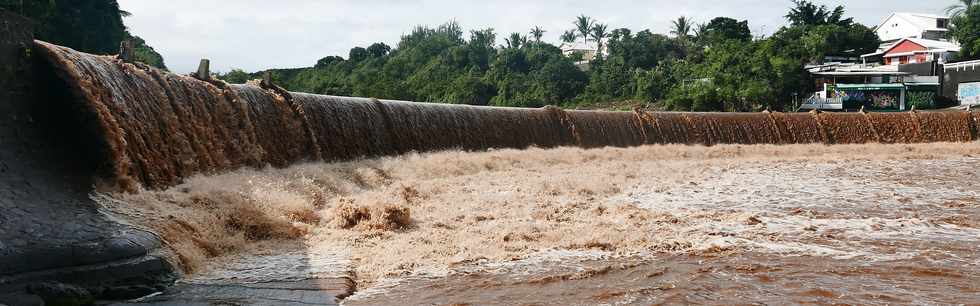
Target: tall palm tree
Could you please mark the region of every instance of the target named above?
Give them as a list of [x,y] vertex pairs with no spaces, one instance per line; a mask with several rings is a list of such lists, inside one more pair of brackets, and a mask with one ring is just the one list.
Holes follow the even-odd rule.
[[572,29],[574,30],[569,30],[564,32],[560,37],[561,41],[567,43],[572,43],[577,39],[578,35],[576,34],[576,30]]
[[596,57],[601,57],[601,53],[603,40],[604,39],[609,36],[607,24],[595,23],[592,28],[591,35],[595,40],[597,42]]
[[976,5],[980,5],[980,0],[959,0],[959,3],[950,6],[946,8],[945,12],[951,18],[956,18],[964,14],[971,7]]
[[696,25],[693,27],[694,36],[696,39],[700,39],[704,37],[702,36],[705,35],[707,31],[707,26],[705,23],[701,23]]
[[536,26],[530,30],[530,33],[533,38],[535,42],[541,42],[541,40],[543,36],[546,31],[541,28],[542,27]]
[[682,16],[671,22],[673,23],[673,28],[670,33],[681,39],[689,37],[690,33],[692,29],[692,20],[686,16]]
[[527,37],[516,32],[510,34],[509,38],[506,38],[505,41],[507,43],[507,47],[511,49],[518,49],[526,45],[527,41]]
[[587,42],[589,38],[593,28],[594,22],[591,17],[586,16],[582,15],[577,17],[575,22],[573,23],[582,38]]

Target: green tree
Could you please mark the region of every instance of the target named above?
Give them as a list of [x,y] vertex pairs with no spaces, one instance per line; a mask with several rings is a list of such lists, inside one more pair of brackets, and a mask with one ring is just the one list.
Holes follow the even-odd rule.
[[945,13],[951,18],[955,19],[966,13],[969,9],[980,4],[980,1],[976,0],[957,0],[957,3],[949,6],[945,9]]
[[747,21],[739,21],[731,18],[723,17],[718,17],[711,20],[703,29],[701,35],[706,43],[710,44],[717,43],[722,43],[728,40],[749,41],[753,38]]
[[688,38],[692,29],[692,21],[689,17],[682,16],[672,21],[672,28],[670,32],[672,34],[677,38],[682,39]]
[[536,26],[531,29],[529,33],[536,43],[537,42],[540,43],[543,36],[546,31],[541,28],[542,27]]
[[574,42],[577,38],[578,36],[575,31],[576,30],[568,30],[563,33],[560,37],[561,41],[565,43],[570,43]]
[[326,68],[336,63],[342,62],[345,60],[341,57],[337,56],[328,56],[323,58],[319,59],[314,67],[318,69],[321,69]]
[[349,60],[355,63],[359,63],[369,58],[371,54],[365,48],[361,47],[353,47],[349,52],[348,56],[348,60]]
[[505,39],[508,48],[513,49],[519,49],[527,44],[527,37],[516,32],[511,33],[509,37]]
[[375,43],[366,48],[367,54],[373,57],[382,57],[386,55],[391,51],[391,47],[384,43]]
[[593,25],[591,33],[592,37],[597,43],[596,50],[596,59],[601,59],[603,51],[603,45],[604,39],[608,37],[609,33],[607,31],[609,27],[605,24],[597,23]]
[[809,26],[831,24],[843,26],[847,26],[853,23],[853,18],[843,18],[845,11],[844,6],[838,6],[831,10],[826,5],[817,5],[807,0],[793,0],[794,6],[785,17],[790,22],[792,26]]
[[575,26],[579,36],[583,38],[586,43],[588,40],[591,35],[593,28],[594,22],[592,18],[584,15],[579,15],[573,23]]
[[955,26],[953,36],[960,42],[961,46],[960,57],[965,60],[969,60],[980,59],[980,5],[974,5],[965,11],[958,17],[954,20]]
[[127,39],[132,41],[134,46],[134,52],[135,60],[157,68],[167,69],[163,58],[154,48],[150,46],[141,38],[137,36],[133,36],[127,31],[125,34]]
[[166,69],[162,56],[146,43],[142,38],[132,35],[127,31],[122,18],[130,14],[119,9],[118,3],[114,0],[90,0],[84,1],[62,0],[0,0],[0,8],[15,12],[36,21],[35,34],[36,38],[75,49],[84,52],[99,54],[118,54],[120,43],[125,39],[133,40],[136,59],[150,65]]

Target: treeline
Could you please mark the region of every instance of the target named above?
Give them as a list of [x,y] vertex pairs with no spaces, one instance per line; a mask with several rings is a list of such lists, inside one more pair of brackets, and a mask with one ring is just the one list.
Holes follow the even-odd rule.
[[35,37],[42,40],[69,47],[80,51],[97,54],[118,54],[121,40],[128,39],[134,40],[135,59],[149,65],[166,69],[163,58],[141,38],[130,33],[123,23],[123,18],[130,13],[120,10],[117,0],[0,0],[0,8],[32,19],[35,23]]
[[[323,94],[485,105],[533,107],[556,105],[565,107],[598,106],[614,101],[627,101],[627,105],[652,103],[669,110],[720,111],[753,111],[767,108],[784,110],[793,99],[812,91],[812,82],[803,68],[804,64],[818,62],[827,55],[855,57],[876,51],[880,41],[871,29],[846,17],[844,7],[829,8],[802,0],[794,2],[786,17],[788,24],[769,37],[753,37],[747,22],[720,16],[700,25],[683,16],[675,21],[670,35],[657,34],[649,30],[635,32],[625,28],[613,29],[587,16],[579,16],[562,36],[566,42],[583,41],[601,46],[606,52],[579,67],[575,65],[579,56],[564,56],[558,46],[540,40],[545,31],[535,26],[528,34],[512,33],[499,46],[493,28],[466,32],[453,21],[434,28],[418,26],[394,47],[381,43],[351,49],[346,59],[335,56],[323,58],[310,68],[271,70],[275,81],[290,90]],[[257,78],[262,74],[233,70],[218,77],[234,83]]]

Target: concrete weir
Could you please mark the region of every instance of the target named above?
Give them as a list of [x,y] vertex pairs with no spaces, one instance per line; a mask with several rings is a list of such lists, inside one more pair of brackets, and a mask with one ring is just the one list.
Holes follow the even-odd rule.
[[72,299],[83,301],[99,296],[111,298],[132,298],[154,291],[172,282],[176,276],[171,265],[157,253],[162,245],[155,234],[115,221],[99,212],[97,204],[89,197],[94,181],[93,171],[101,163],[91,135],[84,132],[84,118],[72,118],[76,109],[62,103],[66,101],[49,87],[54,77],[50,72],[38,71],[44,61],[32,51],[33,41],[28,21],[0,10],[0,102],[0,304],[18,305],[31,304],[33,300]]
[[66,292],[79,296],[125,299],[162,289],[176,278],[175,268],[160,255],[165,249],[157,235],[104,216],[90,197],[93,190],[132,191],[170,187],[192,175],[221,172],[244,167],[284,167],[300,161],[337,161],[365,157],[460,148],[467,150],[569,146],[592,147],[679,143],[695,145],[738,144],[967,142],[977,139],[978,115],[966,112],[852,113],[695,113],[568,111],[553,107],[527,109],[439,104],[316,95],[288,92],[268,82],[234,85],[206,78],[178,75],[114,57],[92,55],[32,39],[27,21],[0,11],[0,85],[0,293],[0,301]]

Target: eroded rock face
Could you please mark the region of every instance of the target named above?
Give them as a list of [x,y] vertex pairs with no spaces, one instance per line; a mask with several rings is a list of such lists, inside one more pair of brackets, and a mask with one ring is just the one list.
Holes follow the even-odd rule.
[[[97,205],[89,198],[95,173],[100,167],[101,152],[87,142],[92,136],[74,113],[76,109],[65,105],[66,95],[50,83],[54,78],[32,50],[33,42],[30,21],[11,13],[0,11],[0,292],[24,292],[29,288],[47,288],[40,282],[53,281],[85,291],[89,296],[97,296],[137,285],[155,287],[171,282],[175,277],[172,267],[154,252],[161,247],[155,234],[122,225],[99,213]],[[6,301],[0,297],[0,303],[17,305],[21,300]]]

